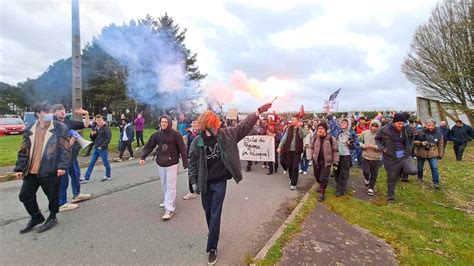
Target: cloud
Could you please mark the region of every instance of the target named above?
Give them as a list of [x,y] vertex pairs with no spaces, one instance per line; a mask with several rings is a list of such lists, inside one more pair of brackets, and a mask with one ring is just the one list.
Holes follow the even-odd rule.
[[[400,73],[400,65],[407,54],[412,35],[418,26],[427,20],[437,1],[427,0],[373,1],[369,0],[349,1],[336,0],[254,1],[233,0],[217,1],[160,1],[132,0],[103,1],[81,0],[81,37],[83,46],[99,33],[103,27],[112,23],[121,24],[132,19],[142,18],[147,14],[159,16],[167,12],[182,29],[186,28],[186,46],[198,54],[198,61],[201,71],[208,74],[206,82],[220,88],[229,83],[230,74],[240,69],[247,77],[263,84],[274,78],[290,81],[292,86],[288,88],[291,99],[279,99],[274,103],[281,110],[297,110],[302,103],[306,110],[322,110],[323,100],[339,87],[343,88],[339,97],[341,110],[364,108],[386,108],[415,109],[416,88]],[[70,56],[70,2],[58,0],[38,0],[34,1],[0,0],[1,17],[0,32],[0,59],[4,62],[0,72],[0,80],[14,84],[29,77],[34,78],[42,73],[53,61]],[[226,106],[251,111],[264,101],[244,91],[236,91],[232,101]]]

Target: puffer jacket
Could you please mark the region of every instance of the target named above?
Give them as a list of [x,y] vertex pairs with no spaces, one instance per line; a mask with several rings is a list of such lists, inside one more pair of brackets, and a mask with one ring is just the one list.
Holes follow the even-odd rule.
[[[66,125],[58,121],[52,121],[49,126],[45,135],[44,143],[42,151],[41,163],[38,175],[40,177],[56,174],[58,169],[67,170],[69,166],[71,155],[71,149],[68,138],[68,130]],[[37,121],[27,128],[23,135],[23,141],[19,150],[14,172],[22,172],[25,177],[28,173],[31,163],[35,141],[35,133],[39,122]]]
[[[217,133],[217,141],[219,149],[220,158],[225,166],[237,184],[242,180],[242,173],[238,148],[237,143],[246,136],[247,136],[254,126],[258,119],[257,115],[253,113],[235,127],[220,128]],[[199,134],[191,144],[189,155],[189,160],[190,160],[188,174],[191,185],[197,184],[198,191],[204,194],[207,192],[207,179],[208,175],[206,153],[203,137]]]
[[[336,139],[329,134],[322,138],[323,148],[323,154],[325,166],[329,166],[335,163],[339,163],[339,151]],[[311,147],[310,155],[315,165],[318,161],[318,158],[321,147],[321,137],[316,135],[312,142]]]
[[[419,134],[416,137],[414,143],[415,148],[414,149],[414,153],[416,157],[425,159],[437,157],[444,157],[444,140],[441,132],[435,128],[431,131],[425,129],[421,130]],[[424,142],[427,145],[423,145]]]
[[[348,126],[344,131],[340,126],[337,120],[333,115],[329,115],[327,119],[328,119],[328,124],[330,128],[330,134],[336,138],[338,144],[339,154],[342,156],[351,155],[355,155],[355,150],[359,145],[359,139],[356,132],[351,129],[352,125],[352,119],[344,119],[348,122]],[[347,143],[350,138],[353,142],[350,144]]]

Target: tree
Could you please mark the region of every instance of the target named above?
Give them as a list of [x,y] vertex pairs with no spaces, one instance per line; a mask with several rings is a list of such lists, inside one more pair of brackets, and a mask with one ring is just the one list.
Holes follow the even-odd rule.
[[24,111],[27,107],[24,97],[24,91],[22,88],[13,86],[3,82],[0,82],[0,113],[4,114],[13,113],[18,113],[18,111]]
[[416,85],[419,92],[425,96],[453,104],[461,108],[468,116],[472,125],[474,121],[473,101],[474,89],[474,46],[473,42],[474,26],[474,8],[471,0],[446,0],[434,9],[428,22],[418,28],[413,37],[410,50],[407,57],[402,65],[401,69],[410,81]]

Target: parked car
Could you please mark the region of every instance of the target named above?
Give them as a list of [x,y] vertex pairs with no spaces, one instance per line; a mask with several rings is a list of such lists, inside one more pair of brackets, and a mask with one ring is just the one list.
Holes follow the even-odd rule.
[[25,125],[21,119],[19,118],[0,118],[0,134],[19,134],[23,133],[25,129]]

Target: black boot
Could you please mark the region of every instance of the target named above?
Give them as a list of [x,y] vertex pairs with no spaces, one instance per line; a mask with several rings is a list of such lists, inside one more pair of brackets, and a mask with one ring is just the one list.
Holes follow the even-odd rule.
[[323,202],[325,199],[325,189],[320,189],[320,194],[318,200],[318,202]]
[[44,216],[40,214],[41,215],[35,218],[32,218],[28,223],[23,229],[21,229],[19,233],[22,234],[26,233],[32,230],[35,226],[44,222],[45,220]]

